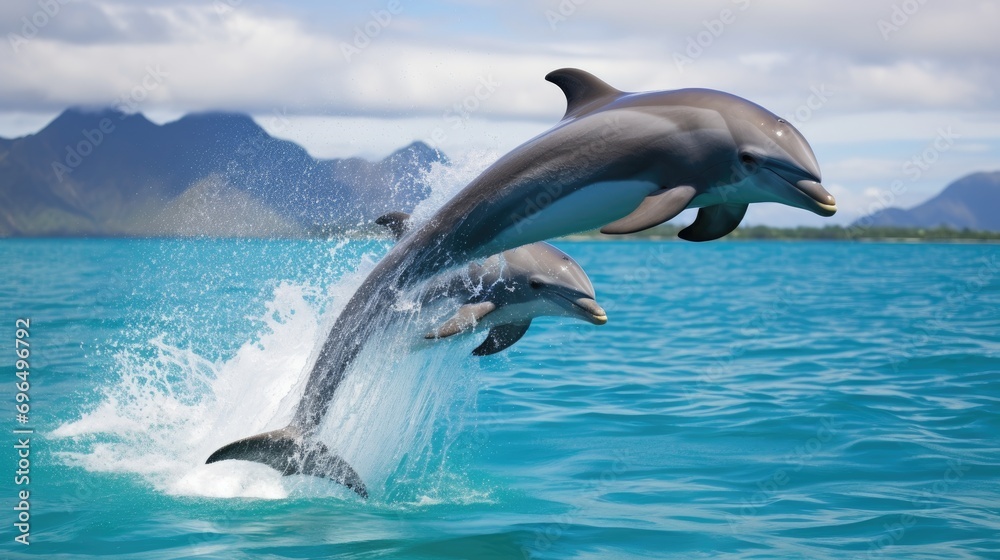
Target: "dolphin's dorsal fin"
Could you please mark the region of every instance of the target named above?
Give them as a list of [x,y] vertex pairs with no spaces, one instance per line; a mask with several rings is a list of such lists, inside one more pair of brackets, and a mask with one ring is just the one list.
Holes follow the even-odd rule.
[[465,304],[450,318],[434,330],[424,335],[427,339],[448,337],[474,328],[485,316],[496,309],[496,305],[491,302],[487,301],[485,302]]
[[605,234],[624,234],[633,233],[653,227],[676,217],[696,196],[697,192],[694,187],[682,185],[665,190],[658,191],[646,197],[634,211],[625,217],[603,227],[600,231]]
[[563,119],[579,115],[587,106],[595,101],[613,98],[623,93],[588,72],[573,68],[563,68],[551,72],[545,76],[546,80],[555,84],[561,88],[567,99],[567,109]]
[[406,233],[409,225],[410,214],[403,212],[390,212],[376,219],[375,223],[386,227],[390,230],[397,241]]
[[747,204],[734,204],[711,205],[700,209],[695,221],[689,226],[678,233],[679,238],[690,241],[711,241],[722,237],[735,230],[743,218],[748,208]]
[[494,354],[504,350],[514,344],[525,334],[529,327],[531,322],[529,319],[526,323],[508,324],[497,326],[491,329],[486,339],[482,344],[472,351],[472,354],[476,356],[484,356]]

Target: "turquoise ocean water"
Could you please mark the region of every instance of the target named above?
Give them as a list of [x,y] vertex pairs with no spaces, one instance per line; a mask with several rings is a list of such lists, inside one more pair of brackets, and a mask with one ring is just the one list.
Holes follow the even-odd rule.
[[[656,242],[558,243],[588,270],[610,319],[603,327],[560,319],[538,319],[524,339],[505,353],[480,360],[468,355],[482,335],[415,348],[377,348],[351,374],[328,420],[338,447],[365,479],[373,496],[366,502],[328,482],[302,477],[282,478],[266,467],[247,463],[200,464],[219,445],[282,423],[292,408],[311,354],[364,272],[388,247],[380,242],[193,240],[7,240],[0,243],[6,275],[0,287],[0,356],[0,428],[4,429],[0,493],[1,557],[169,559],[173,558],[1000,558],[1000,246],[983,245],[721,242],[702,244]],[[30,411],[27,425],[15,422],[15,322],[30,318]],[[30,485],[15,485],[17,428],[30,427]],[[30,489],[30,546],[17,543],[17,491]]]

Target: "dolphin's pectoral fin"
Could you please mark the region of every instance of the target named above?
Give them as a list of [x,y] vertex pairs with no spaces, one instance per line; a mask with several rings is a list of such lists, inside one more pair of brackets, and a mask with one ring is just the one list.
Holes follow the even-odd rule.
[[472,304],[468,304],[461,306],[457,312],[449,319],[443,323],[433,331],[426,334],[425,338],[429,339],[434,338],[445,338],[473,328],[487,315],[496,309],[496,305],[489,301]]
[[719,204],[721,205],[708,206],[700,209],[696,219],[692,224],[678,233],[680,238],[690,241],[708,241],[720,238],[735,230],[743,218],[748,208],[748,204]]
[[304,439],[299,431],[290,426],[285,428],[239,440],[217,450],[206,460],[206,464],[227,460],[243,460],[261,463],[276,469],[284,476],[302,474],[330,479],[349,488],[364,498],[368,498],[368,492],[361,478],[347,462],[330,452],[326,446],[319,442],[309,442]]
[[499,325],[491,329],[486,339],[482,344],[472,351],[472,354],[476,356],[484,356],[494,354],[504,350],[518,341],[526,332],[530,325],[530,320],[525,323]]
[[607,234],[626,234],[641,231],[656,226],[677,216],[695,197],[697,193],[696,188],[689,186],[679,186],[659,191],[646,197],[633,212],[626,216],[601,228],[601,232]]
[[589,73],[575,68],[563,68],[551,72],[545,76],[546,80],[555,84],[563,91],[567,99],[567,109],[563,119],[572,116],[577,116],[585,106],[600,99],[615,97],[623,93],[615,88]]

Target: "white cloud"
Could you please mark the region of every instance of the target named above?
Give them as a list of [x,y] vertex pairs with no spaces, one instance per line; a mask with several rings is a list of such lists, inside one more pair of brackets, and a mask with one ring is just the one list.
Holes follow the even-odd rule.
[[267,114],[256,116],[255,120],[273,136],[293,141],[305,147],[314,158],[337,158],[357,156],[376,160],[413,141],[423,141],[451,156],[460,156],[465,153],[486,151],[503,154],[526,140],[542,132],[548,127],[535,121],[490,121],[479,119],[462,123],[431,117],[376,119],[365,117],[344,117],[288,116],[280,121]]
[[[539,32],[530,37],[483,20],[490,30],[480,36],[460,31],[446,36],[438,33],[439,18],[403,12],[390,21],[348,58],[342,50],[357,30],[372,22],[367,12],[354,13],[331,34],[294,15],[256,12],[247,2],[221,16],[211,3],[145,5],[84,2],[70,4],[13,56],[0,58],[0,74],[12,78],[0,84],[0,101],[8,110],[51,109],[74,103],[101,103],[131,86],[146,64],[160,64],[171,71],[170,83],[146,105],[181,109],[230,108],[257,111],[287,103],[306,113],[427,115],[474,87],[477,77],[490,74],[519,92],[498,97],[491,111],[498,116],[546,119],[552,114],[541,77],[554,67],[581,66],[628,90],[662,89],[696,85],[731,90],[767,104],[794,101],[794,92],[823,81],[843,91],[845,108],[995,106],[996,72],[981,72],[981,62],[995,60],[1000,43],[976,16],[987,17],[993,3],[979,3],[978,11],[927,6],[889,41],[883,41],[874,22],[891,13],[891,2],[843,5],[790,2],[691,2],[654,5],[636,0],[614,1],[584,3],[554,31],[546,28],[545,12],[558,4],[549,2],[512,3]],[[949,27],[967,26],[938,55],[931,48],[942,42],[926,29],[937,19]],[[680,70],[673,59],[693,38],[701,42],[700,54]],[[72,32],[76,19],[87,21],[102,32],[89,35]],[[17,17],[9,7],[0,19],[16,32]],[[736,19],[726,26],[717,22],[725,9]]]
[[899,174],[902,162],[896,159],[881,159],[861,157],[853,157],[824,165],[824,173],[828,176],[836,177],[841,181],[867,181],[878,180],[894,176]]
[[8,138],[16,138],[37,132],[57,116],[57,114],[48,112],[44,113],[11,111],[13,112],[0,112],[0,136]]
[[847,74],[848,80],[848,88],[856,99],[886,102],[886,106],[945,107],[958,108],[975,107],[991,95],[985,88],[985,84],[977,84],[972,77],[963,76],[948,69],[932,64],[922,64],[912,61],[904,61],[889,65],[860,65],[849,68]]
[[[744,96],[794,120],[821,155],[825,176],[832,177],[850,194],[887,179],[900,142],[930,141],[938,128],[950,126],[964,135],[954,154],[911,190],[914,198],[977,166],[996,167],[993,147],[1000,138],[1000,34],[995,31],[1000,1],[927,2],[885,37],[879,20],[893,22],[895,0],[831,3],[784,0],[723,0],[652,3],[645,0],[562,2],[555,0],[515,0],[501,4],[479,0],[408,4],[347,58],[343,50],[386,4],[385,0],[297,5],[240,3],[223,14],[208,0],[83,0],[69,3],[14,52],[9,39],[0,58],[0,137],[17,135],[68,105],[110,105],[139,86],[151,66],[168,75],[157,87],[144,92],[135,109],[165,116],[210,109],[247,111],[262,121],[275,109],[291,115],[292,127],[274,133],[302,143],[316,156],[381,155],[443,127],[447,135],[440,145],[447,153],[465,149],[509,149],[556,122],[564,110],[561,92],[541,78],[552,69],[569,66],[583,67],[622,89],[635,91],[709,86]],[[35,1],[25,0],[0,4],[0,26],[9,33],[21,33],[24,21],[40,9]],[[858,144],[877,153],[844,154]],[[822,103],[814,104],[817,89],[830,93]],[[691,64],[677,65],[675,54],[688,55]],[[498,84],[484,94],[482,80]],[[693,40],[698,45],[696,57],[687,50]],[[551,10],[563,19],[551,21]]]
[[940,129],[950,128],[962,136],[963,140],[975,139],[1000,138],[1000,111],[988,110],[975,111],[967,110],[946,111],[942,110],[908,111],[857,111],[846,114],[834,114],[831,107],[840,100],[830,102],[831,111],[820,110],[816,112],[815,118],[798,127],[810,139],[818,139],[826,143],[855,144],[862,141],[882,141],[889,142],[899,140],[931,141]]

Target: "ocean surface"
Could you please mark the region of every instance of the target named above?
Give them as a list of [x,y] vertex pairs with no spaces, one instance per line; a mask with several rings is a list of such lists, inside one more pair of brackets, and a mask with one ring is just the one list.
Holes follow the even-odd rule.
[[[633,241],[556,243],[587,269],[610,319],[604,327],[554,317],[536,320],[524,339],[502,354],[484,358],[470,356],[482,333],[409,348],[375,342],[351,373],[325,424],[334,445],[365,479],[372,496],[367,502],[333,483],[306,477],[282,477],[265,466],[242,462],[202,463],[212,450],[231,440],[284,424],[295,404],[313,354],[343,303],[389,244],[381,241],[145,240],[3,240],[0,244],[5,279],[0,286],[0,338],[8,347],[0,364],[0,426],[6,434],[0,455],[1,557],[162,559],[185,558],[575,558],[1000,558],[1000,245]],[[26,424],[16,421],[16,319],[30,319],[30,409]],[[30,434],[30,484],[15,484],[18,467],[17,428]],[[29,490],[30,546],[18,543],[18,491]]]

